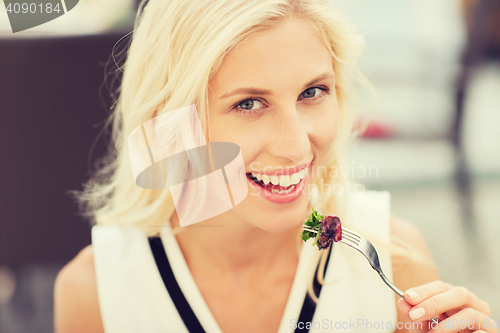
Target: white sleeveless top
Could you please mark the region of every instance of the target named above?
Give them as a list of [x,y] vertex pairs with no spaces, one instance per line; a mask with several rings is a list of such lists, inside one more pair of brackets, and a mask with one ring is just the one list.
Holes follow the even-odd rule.
[[[188,332],[162,280],[147,237],[142,231],[135,227],[109,226],[95,225],[92,229],[92,237],[99,304],[105,333],[145,332],[150,333],[170,332],[179,333]],[[312,321],[300,324],[310,325],[310,332],[394,332],[397,320],[395,293],[385,285],[362,254],[342,243],[333,243],[325,279]],[[377,192],[367,191],[362,194],[349,196],[344,226],[353,228],[366,235],[371,235],[384,242],[390,242],[390,196],[388,192]],[[160,233],[167,257],[180,289],[206,333],[223,333],[203,298],[192,276],[168,222]],[[296,273],[280,325],[278,333],[291,333],[295,330],[308,285],[310,273],[315,268],[311,259],[319,252],[310,240],[302,246]],[[391,254],[383,247],[377,249],[382,268],[387,277],[392,280]]]

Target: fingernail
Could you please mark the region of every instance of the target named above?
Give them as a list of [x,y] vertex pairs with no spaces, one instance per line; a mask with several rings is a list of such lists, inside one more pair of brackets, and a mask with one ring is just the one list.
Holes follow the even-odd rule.
[[417,300],[420,295],[417,291],[413,290],[409,291],[408,290],[406,294],[410,297],[409,298],[412,300]]
[[415,308],[410,311],[409,314],[412,320],[417,320],[421,318],[425,315],[425,309],[421,307],[419,308]]

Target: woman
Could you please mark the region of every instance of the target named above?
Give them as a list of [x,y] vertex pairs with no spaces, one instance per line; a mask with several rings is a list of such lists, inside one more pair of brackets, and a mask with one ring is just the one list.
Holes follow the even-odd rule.
[[[385,192],[349,193],[341,172],[329,172],[342,166],[342,148],[351,131],[352,116],[347,107],[348,78],[354,73],[355,56],[361,44],[338,14],[322,0],[172,0],[168,1],[150,0],[137,24],[125,67],[119,102],[114,115],[113,139],[117,153],[97,176],[106,180],[101,184],[92,181],[80,197],[90,215],[98,224],[92,228],[92,245],[87,247],[59,273],[55,287],[55,332],[281,332],[300,331],[312,324],[311,332],[334,330],[402,332],[427,332],[428,320],[433,317],[471,319],[482,329],[490,314],[489,306],[466,289],[439,282],[424,241],[411,224],[389,217],[389,196]],[[170,190],[141,189],[134,181],[127,138],[135,129],[152,119],[194,104],[207,142],[232,142],[241,148],[249,193],[243,201],[225,212],[188,227],[178,227],[181,222]],[[376,244],[385,273],[406,293],[403,301],[386,287],[360,254],[345,246],[335,244],[330,251],[320,252],[308,243],[302,244],[299,237],[302,223],[311,212],[312,206],[324,214],[337,214],[345,225],[364,234]],[[301,181],[294,187],[286,177],[298,172]],[[424,323],[420,328],[404,328],[413,321]],[[391,238],[406,246],[386,246]],[[342,193],[333,190],[337,184],[345,187]],[[273,185],[267,184],[265,177],[274,178]],[[459,332],[455,330],[440,328],[442,332]],[[487,332],[497,332],[496,328],[486,328]],[[315,297],[322,283],[320,298]],[[198,140],[180,135],[185,140]]]

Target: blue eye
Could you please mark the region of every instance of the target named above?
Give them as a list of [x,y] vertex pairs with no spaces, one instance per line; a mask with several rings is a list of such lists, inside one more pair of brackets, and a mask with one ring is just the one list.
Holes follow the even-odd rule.
[[242,101],[238,104],[237,104],[232,108],[234,109],[238,112],[249,113],[254,113],[258,112],[255,110],[261,109],[259,108],[263,107],[263,103],[257,99],[247,99],[243,101]]
[[302,97],[305,98],[313,98],[319,95],[325,89],[322,89],[318,87],[311,87],[313,88],[309,88],[302,93],[301,94]]
[[239,107],[245,110],[252,110],[256,103],[257,104],[263,104],[259,101],[254,99],[249,99],[242,102],[238,105]]

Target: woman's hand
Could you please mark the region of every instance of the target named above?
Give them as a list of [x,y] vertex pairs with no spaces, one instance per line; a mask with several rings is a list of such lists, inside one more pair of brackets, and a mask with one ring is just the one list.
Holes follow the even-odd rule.
[[[434,333],[469,332],[481,332],[498,333],[498,321],[490,318],[490,306],[464,287],[456,287],[441,281],[434,281],[423,285],[408,289],[404,295],[404,299],[398,300],[398,305],[407,318],[415,322],[423,322],[423,332],[428,331]],[[434,324],[428,320],[437,316],[440,320],[439,324]]]

